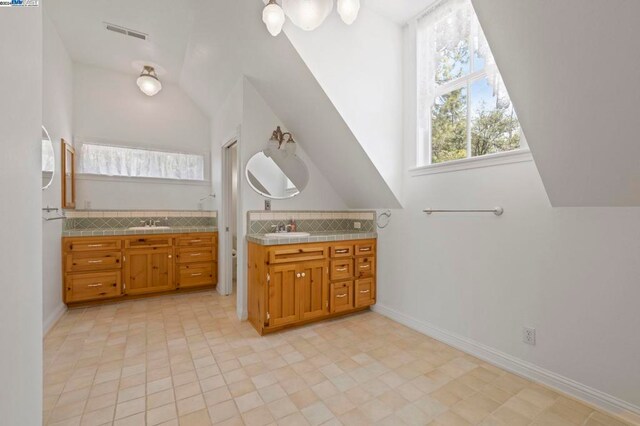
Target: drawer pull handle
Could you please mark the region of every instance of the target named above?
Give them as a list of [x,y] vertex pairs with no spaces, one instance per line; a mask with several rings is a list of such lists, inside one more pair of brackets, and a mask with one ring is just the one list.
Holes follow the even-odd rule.
[[365,252],[367,252],[371,250],[371,248],[369,247],[365,248],[360,248],[360,251]]
[[336,271],[342,272],[347,271],[348,268],[346,267],[342,268],[336,268]]
[[98,264],[103,262],[103,260],[89,260],[88,263],[93,264]]
[[336,250],[336,253],[340,253],[338,254],[344,253],[348,253],[348,249],[339,249],[341,250]]
[[365,265],[360,265],[361,270],[362,269],[366,269],[370,268],[371,265],[369,264]]
[[366,290],[360,290],[360,293],[368,293],[371,291],[368,289]]
[[102,283],[97,283],[93,284],[89,284],[88,287],[98,287],[102,286]]
[[104,245],[102,244],[90,244],[86,247],[101,247]]
[[200,276],[203,274],[201,273],[192,273],[191,275],[192,277],[196,276]]
[[347,294],[344,294],[340,295],[336,295],[337,298],[342,298],[347,296]]
[[195,239],[190,241],[190,242],[194,243],[201,242],[201,240],[199,239]]
[[203,254],[201,253],[194,253],[192,254],[189,255],[193,257],[197,256],[201,256]]

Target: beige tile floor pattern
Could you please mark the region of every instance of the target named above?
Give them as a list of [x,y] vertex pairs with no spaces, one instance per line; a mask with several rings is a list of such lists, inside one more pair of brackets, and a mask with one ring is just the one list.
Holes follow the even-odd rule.
[[624,423],[550,390],[497,368],[372,312],[368,312],[262,337],[247,323],[236,320],[234,297],[223,297],[212,291],[133,301],[69,311],[46,337],[44,357],[44,423],[49,426],[76,425],[289,425],[483,425],[487,426],[550,425],[618,426]]

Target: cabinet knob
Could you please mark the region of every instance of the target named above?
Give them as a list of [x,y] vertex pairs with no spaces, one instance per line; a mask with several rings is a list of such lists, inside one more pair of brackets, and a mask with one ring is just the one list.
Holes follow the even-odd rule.
[[305,275],[307,274],[303,272],[301,275],[303,277],[307,276]]
[[296,274],[297,278],[300,278],[302,276],[300,275],[302,274],[298,273]]

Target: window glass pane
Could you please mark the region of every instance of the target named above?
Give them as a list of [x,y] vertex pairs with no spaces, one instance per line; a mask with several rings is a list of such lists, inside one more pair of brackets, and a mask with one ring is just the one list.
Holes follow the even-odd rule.
[[513,150],[519,148],[521,134],[519,122],[507,93],[498,74],[494,74],[482,79],[475,81],[471,84],[470,106],[471,128],[471,145],[472,151],[471,156],[479,156],[488,154]]
[[436,69],[435,78],[437,84],[442,84],[465,75],[469,73],[470,69],[469,57],[470,13],[470,8],[463,8],[451,13],[436,23],[435,32],[435,63]]
[[178,153],[129,148],[103,145],[83,144],[80,154],[79,172],[102,175],[117,176],[176,179],[181,180],[204,180],[204,155],[199,155]]
[[467,157],[467,88],[462,88],[437,97],[432,109],[431,122],[432,163],[438,163]]
[[473,51],[473,71],[481,71],[486,68],[492,68],[495,64],[494,60],[485,36],[474,13],[471,19]]

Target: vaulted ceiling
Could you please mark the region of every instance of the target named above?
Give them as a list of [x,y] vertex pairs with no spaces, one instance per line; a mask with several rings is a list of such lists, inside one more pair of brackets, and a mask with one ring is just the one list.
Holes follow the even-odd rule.
[[[399,207],[398,194],[393,191],[351,129],[286,36],[270,37],[261,20],[263,3],[259,0],[138,0],[134,2],[122,0],[57,0],[46,8],[73,60],[135,75],[140,72],[135,65],[145,61],[161,66],[161,78],[177,83],[210,118],[214,116],[241,75],[247,76],[282,121],[295,134],[298,141],[350,208]],[[140,31],[149,35],[147,42],[105,31],[103,21]]]

